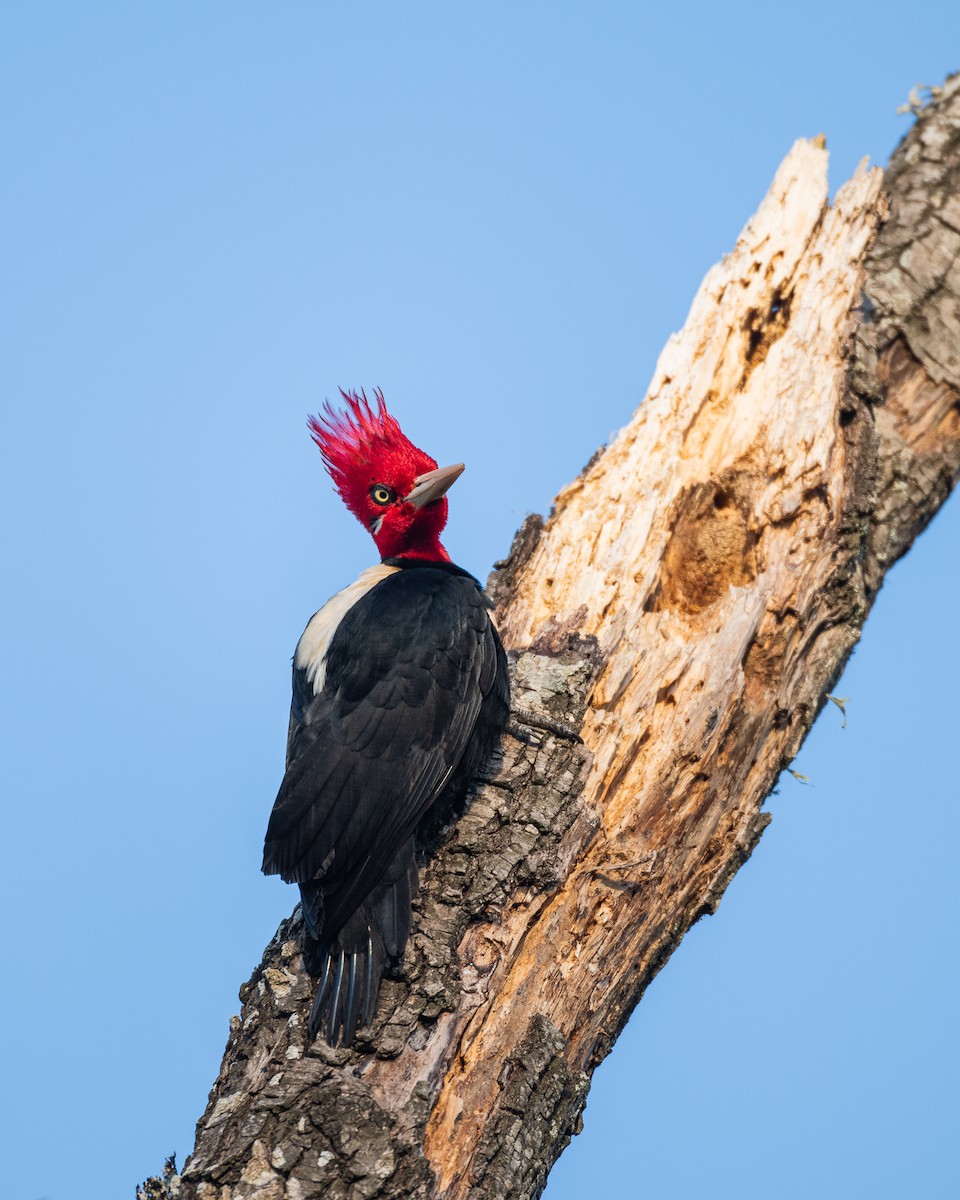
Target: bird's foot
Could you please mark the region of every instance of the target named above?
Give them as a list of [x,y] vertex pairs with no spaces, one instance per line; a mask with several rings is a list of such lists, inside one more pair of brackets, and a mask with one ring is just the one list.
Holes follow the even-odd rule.
[[506,732],[528,745],[534,742],[529,730],[541,730],[581,744],[583,740],[577,728],[571,724],[559,720],[542,713],[537,713],[521,708],[512,708],[511,713],[517,723],[511,722],[506,725]]

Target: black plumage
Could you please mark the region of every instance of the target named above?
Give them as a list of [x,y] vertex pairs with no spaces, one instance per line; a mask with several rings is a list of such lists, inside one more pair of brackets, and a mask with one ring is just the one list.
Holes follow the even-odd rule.
[[489,604],[475,578],[450,563],[407,559],[385,560],[400,569],[373,585],[343,616],[327,644],[322,688],[315,694],[305,669],[295,667],[286,772],[267,829],[263,870],[300,885],[304,922],[304,962],[320,983],[309,1021],[312,1036],[322,1028],[330,1042],[351,1041],[358,1026],[372,1020],[384,971],[401,963],[410,926],[411,902],[417,886],[415,835],[426,813],[454,803],[495,748],[508,716],[509,690],[505,655],[489,615]]

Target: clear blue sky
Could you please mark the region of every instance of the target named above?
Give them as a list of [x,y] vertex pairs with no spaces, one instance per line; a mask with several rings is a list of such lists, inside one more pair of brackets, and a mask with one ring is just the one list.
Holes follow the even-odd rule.
[[[639,402],[665,336],[681,325],[701,276],[733,243],[795,137],[827,133],[836,187],[864,154],[883,163],[908,123],[894,112],[915,82],[936,83],[960,63],[960,9],[950,4],[638,4],[8,3],[0,9],[2,317],[2,763],[5,810],[3,1048],[4,1195],[12,1200],[124,1198],[175,1149],[183,1159],[218,1066],[237,991],[295,896],[258,872],[263,830],[282,770],[291,650],[309,614],[373,559],[371,543],[333,497],[303,420],[340,386],[381,386],[412,437],[439,459],[469,464],[453,495],[448,548],[482,577],[528,511],[540,511]],[[696,927],[657,981],[594,1083],[582,1132],[555,1171],[546,1197],[795,1198],[946,1196],[956,1183],[958,839],[956,737],[958,507],[953,500],[886,585],[839,691],[850,698],[848,727],[827,710],[795,764],[816,786],[782,778],[772,827],[712,918]]]

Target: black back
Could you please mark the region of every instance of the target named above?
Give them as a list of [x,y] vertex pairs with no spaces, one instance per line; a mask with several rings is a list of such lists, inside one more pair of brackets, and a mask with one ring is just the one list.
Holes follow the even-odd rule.
[[[307,931],[327,950],[350,922],[369,936],[384,905],[383,895],[399,882],[386,904],[407,909],[401,936],[388,937],[389,958],[402,956],[409,919],[411,839],[425,814],[438,803],[448,804],[461,794],[495,747],[508,716],[509,690],[505,655],[489,615],[489,604],[476,580],[452,564],[402,561],[402,569],[378,583],[348,610],[329,643],[323,689],[315,696],[303,670],[295,670],[286,772],[267,829],[263,870],[302,884]],[[358,924],[356,915],[366,901],[368,910]]]

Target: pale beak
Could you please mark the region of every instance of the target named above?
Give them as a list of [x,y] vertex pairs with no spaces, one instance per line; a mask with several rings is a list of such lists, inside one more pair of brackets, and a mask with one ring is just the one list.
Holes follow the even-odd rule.
[[403,499],[418,509],[441,498],[463,472],[465,464],[459,463],[451,466],[443,467],[422,474],[415,478],[413,489]]

